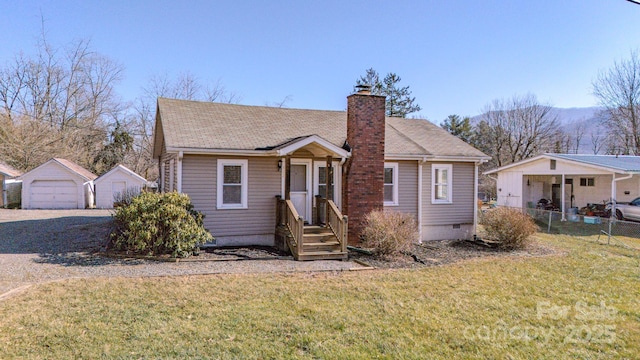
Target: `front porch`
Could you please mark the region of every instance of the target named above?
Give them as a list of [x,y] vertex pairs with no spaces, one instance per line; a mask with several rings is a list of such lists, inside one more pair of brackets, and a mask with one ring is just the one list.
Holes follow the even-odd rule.
[[[284,197],[276,195],[276,214],[275,245],[283,250],[289,250],[296,260],[347,259],[347,217],[342,214],[339,207],[341,200],[341,165],[349,155],[347,151],[331,144],[316,136],[311,136],[296,140],[282,147],[279,151],[282,156],[279,160],[279,167],[282,172],[282,184]],[[343,161],[334,161],[334,157]]]

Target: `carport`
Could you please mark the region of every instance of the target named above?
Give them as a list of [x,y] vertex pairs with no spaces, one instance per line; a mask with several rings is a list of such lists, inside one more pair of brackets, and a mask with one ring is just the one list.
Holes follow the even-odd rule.
[[485,172],[485,175],[494,176],[497,184],[497,204],[501,206],[520,207],[531,207],[542,198],[549,199],[559,209],[564,213],[571,207],[583,207],[590,203],[600,203],[607,202],[613,199],[618,202],[627,202],[640,196],[640,164],[640,156],[564,154],[545,154]]

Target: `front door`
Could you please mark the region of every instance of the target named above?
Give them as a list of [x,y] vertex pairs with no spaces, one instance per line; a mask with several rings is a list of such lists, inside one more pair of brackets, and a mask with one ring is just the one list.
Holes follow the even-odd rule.
[[306,163],[293,163],[292,161],[290,174],[291,178],[290,179],[290,198],[296,210],[300,216],[304,218],[305,222],[311,223],[310,199],[309,182],[309,165]]

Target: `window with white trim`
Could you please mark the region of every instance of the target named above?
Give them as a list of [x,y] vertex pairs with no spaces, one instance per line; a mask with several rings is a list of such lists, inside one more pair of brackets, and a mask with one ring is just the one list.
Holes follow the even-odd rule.
[[432,164],[432,204],[447,203],[452,203],[452,164]]
[[248,160],[226,159],[218,159],[217,164],[217,209],[247,209],[248,187]]
[[580,185],[581,187],[585,187],[586,186],[591,187],[595,186],[595,178],[591,177],[589,178],[580,178]]
[[384,189],[383,193],[384,203],[385,206],[398,206],[398,163],[384,163]]

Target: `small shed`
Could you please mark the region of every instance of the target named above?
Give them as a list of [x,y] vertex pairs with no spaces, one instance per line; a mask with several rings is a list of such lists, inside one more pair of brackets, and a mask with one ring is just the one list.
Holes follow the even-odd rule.
[[99,177],[94,181],[96,198],[96,208],[110,209],[114,207],[114,202],[116,198],[125,194],[130,195],[138,195],[146,183],[145,179],[131,170],[122,165],[118,165]]
[[20,185],[14,180],[10,180],[21,175],[20,172],[5,164],[0,161],[0,184],[2,187],[2,195],[0,198],[0,207],[6,207],[11,205],[10,196],[11,188],[13,184]]
[[94,198],[93,183],[97,176],[79,165],[65,159],[54,158],[19,177],[23,182],[22,189],[22,209],[80,209],[92,207]]

